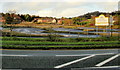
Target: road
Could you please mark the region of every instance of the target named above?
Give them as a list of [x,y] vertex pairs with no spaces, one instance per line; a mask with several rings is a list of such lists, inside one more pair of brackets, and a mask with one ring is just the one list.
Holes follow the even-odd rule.
[[2,66],[3,70],[6,69],[14,69],[12,70],[17,69],[21,69],[25,70],[26,69],[30,70],[34,70],[34,68],[36,68],[35,70],[120,70],[118,69],[120,66],[120,54],[118,49],[105,49],[101,50],[2,50],[2,54],[0,56],[2,56]]

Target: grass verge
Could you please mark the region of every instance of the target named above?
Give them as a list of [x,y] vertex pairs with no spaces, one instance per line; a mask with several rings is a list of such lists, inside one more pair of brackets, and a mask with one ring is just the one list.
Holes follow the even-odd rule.
[[[47,38],[25,38],[9,37],[0,37],[1,40],[2,38],[1,42],[2,40],[2,47],[0,48],[7,49],[41,49],[45,50],[54,49],[95,49],[110,48],[120,48],[119,37],[108,37],[110,38],[106,37],[92,38],[53,38],[55,37]],[[52,39],[54,40],[51,40]]]

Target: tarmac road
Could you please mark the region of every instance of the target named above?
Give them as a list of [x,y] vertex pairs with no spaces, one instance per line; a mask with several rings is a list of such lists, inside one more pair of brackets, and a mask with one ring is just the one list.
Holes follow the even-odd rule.
[[15,70],[14,69],[33,70],[120,70],[118,69],[120,66],[120,54],[118,49],[105,49],[101,50],[2,50],[2,54],[0,56],[2,56],[2,66],[3,70],[7,69],[7,70],[11,69]]

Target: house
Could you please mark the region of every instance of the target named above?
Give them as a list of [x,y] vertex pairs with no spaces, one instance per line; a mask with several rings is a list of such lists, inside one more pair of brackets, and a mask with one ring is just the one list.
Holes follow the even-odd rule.
[[1,16],[0,19],[0,23],[4,23],[5,22],[5,18]]
[[35,17],[34,22],[43,23],[56,23],[58,21],[56,19],[52,18],[36,18]]
[[57,24],[70,25],[74,24],[73,23],[72,19],[66,19],[68,18],[64,19],[59,19],[57,20]]
[[[9,16],[13,18],[13,21],[10,23],[18,24],[16,23],[21,23],[22,21],[22,20],[19,16],[15,14],[12,14]],[[3,22],[1,23],[6,23],[6,21],[5,17],[1,16],[0,17],[0,23]]]
[[62,24],[64,21],[65,20],[59,19],[58,18],[57,24]]
[[53,18],[52,23],[56,23],[57,21],[58,20],[54,19]]
[[17,23],[21,23],[23,20],[22,21],[21,17],[17,16],[19,15],[13,14],[12,16],[13,18],[14,16],[13,21],[12,23],[17,24]]

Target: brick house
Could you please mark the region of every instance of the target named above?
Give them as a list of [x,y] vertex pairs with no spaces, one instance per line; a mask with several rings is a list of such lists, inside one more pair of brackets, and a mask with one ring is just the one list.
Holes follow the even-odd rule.
[[58,19],[57,24],[61,24],[68,25],[74,24],[73,23],[72,19]]
[[[12,17],[13,17],[13,22],[10,23],[18,24],[16,23],[21,23],[23,20],[17,15],[13,14],[9,16]],[[0,17],[0,24],[2,22],[3,23],[7,22],[6,21],[5,17],[1,16]]]
[[57,23],[57,20],[53,18],[36,18],[33,20],[39,23]]
[[14,18],[13,23],[17,24],[15,23],[20,23],[24,20],[20,19],[22,18],[20,17],[19,16],[14,14],[14,15],[11,16],[14,17],[13,20]]
[[5,22],[5,18],[4,17],[0,17],[0,23],[4,23]]
[[57,24],[61,24],[65,21],[63,19],[58,19]]

